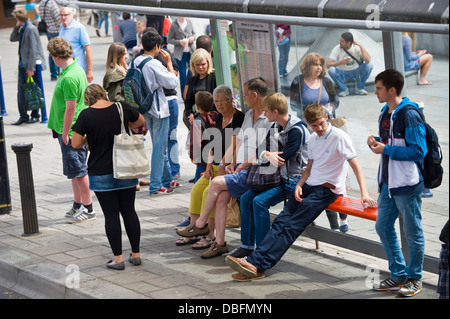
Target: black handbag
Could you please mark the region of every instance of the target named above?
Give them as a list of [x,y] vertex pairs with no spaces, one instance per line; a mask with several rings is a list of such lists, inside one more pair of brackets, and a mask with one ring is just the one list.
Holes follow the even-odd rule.
[[41,21],[39,21],[37,28],[39,32],[40,33],[42,34],[47,32],[47,24],[44,19],[45,17],[45,9],[47,5],[49,0],[45,3],[44,7],[43,14],[41,18]]
[[261,192],[284,184],[284,180],[281,174],[280,167],[275,167],[272,165],[251,165],[247,172],[247,187],[251,190]]
[[45,103],[42,92],[40,88],[36,82],[34,82],[33,77],[29,76],[26,83],[23,86],[23,92],[25,99],[25,106],[27,111],[39,109],[45,107]]
[[45,21],[44,20],[40,20],[42,21],[39,21],[37,28],[39,32],[40,33],[42,34],[47,32],[47,25]]

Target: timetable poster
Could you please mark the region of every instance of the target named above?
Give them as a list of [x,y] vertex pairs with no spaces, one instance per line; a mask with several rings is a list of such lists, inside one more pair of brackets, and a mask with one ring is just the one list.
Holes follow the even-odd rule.
[[272,59],[271,41],[270,39],[269,24],[256,22],[236,21],[235,29],[238,45],[239,54],[240,72],[242,83],[244,83],[248,80],[257,77],[261,77],[266,80],[271,90],[275,91],[274,70]]

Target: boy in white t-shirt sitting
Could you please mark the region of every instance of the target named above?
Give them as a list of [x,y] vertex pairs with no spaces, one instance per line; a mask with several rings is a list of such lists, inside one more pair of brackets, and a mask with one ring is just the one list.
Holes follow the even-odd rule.
[[302,233],[320,214],[325,208],[346,192],[345,183],[349,164],[353,171],[359,184],[361,192],[361,204],[376,207],[376,201],[370,198],[366,186],[365,179],[350,138],[345,132],[330,125],[324,107],[318,104],[312,104],[305,109],[305,118],[314,133],[310,136],[308,144],[308,160],[307,167],[297,185],[293,194],[289,199],[282,212],[277,216],[265,238],[252,254],[245,258],[238,258],[227,256],[226,261],[229,266],[239,272],[231,276],[238,281],[250,280],[255,277],[260,278],[264,277],[264,271],[273,267],[282,257],[292,244]]
[[349,95],[349,91],[345,83],[351,81],[356,82],[355,95],[367,95],[368,93],[365,88],[365,84],[373,69],[373,65],[371,62],[371,57],[367,50],[358,42],[353,40],[353,35],[349,32],[344,32],[340,38],[339,45],[335,46],[332,51],[326,64],[330,76],[339,88],[338,96],[343,97]]

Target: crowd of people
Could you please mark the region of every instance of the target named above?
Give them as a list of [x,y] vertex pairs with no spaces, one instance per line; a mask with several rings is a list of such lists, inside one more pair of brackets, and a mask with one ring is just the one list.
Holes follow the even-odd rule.
[[[356,94],[367,94],[365,84],[372,70],[370,53],[346,31],[326,61],[319,53],[307,53],[300,65],[300,75],[293,79],[290,90],[290,103],[296,114],[290,113],[288,100],[283,94],[271,92],[265,79],[258,77],[244,82],[242,96],[249,110],[244,113],[236,107],[231,88],[217,84],[212,55],[212,41],[208,35],[196,36],[191,19],[179,17],[172,22],[165,38],[161,30],[165,18],[151,16],[158,22],[156,27],[136,23],[129,13],[122,13],[123,21],[119,26],[122,42],[113,42],[105,54],[106,64],[102,85],[93,84],[91,41],[83,24],[74,19],[77,9],[70,5],[58,7],[54,0],[43,0],[38,6],[46,22],[51,80],[57,80],[52,98],[48,126],[60,144],[63,163],[63,173],[72,182],[73,204],[65,216],[70,224],[96,219],[91,192],[95,193],[105,217],[105,229],[114,257],[105,267],[117,270],[125,269],[122,247],[120,215],[123,220],[132,251],[127,261],[135,265],[141,265],[140,245],[141,229],[135,206],[136,189],[147,182],[136,179],[115,180],[113,173],[112,153],[114,136],[121,132],[121,120],[129,134],[149,132],[152,145],[149,195],[164,195],[173,193],[180,175],[177,134],[179,105],[176,88],[180,88],[184,106],[182,119],[189,131],[189,155],[196,167],[186,224],[177,228],[178,239],[176,245],[190,245],[194,249],[206,249],[201,258],[207,259],[226,254],[226,263],[237,272],[231,276],[239,282],[265,277],[265,270],[272,268],[307,227],[340,196],[345,196],[348,167],[352,169],[360,187],[362,205],[379,206],[376,228],[388,258],[391,277],[373,286],[375,290],[398,290],[401,296],[413,296],[420,292],[424,253],[423,232],[420,221],[423,178],[415,162],[421,160],[427,152],[423,119],[415,112],[408,112],[402,117],[392,116],[407,105],[418,109],[418,104],[400,96],[404,85],[404,76],[398,70],[385,70],[375,78],[376,96],[385,106],[380,114],[378,137],[368,136],[367,143],[375,154],[380,154],[379,195],[378,202],[369,197],[364,175],[348,133],[331,125],[341,98],[349,94],[346,82],[356,81]],[[45,62],[37,28],[30,22],[25,10],[17,9],[13,12],[17,22],[10,41],[19,41],[19,57],[18,102],[20,118],[14,125],[39,121],[37,109],[29,116],[23,106],[22,83],[35,72],[34,62],[38,57]],[[153,94],[159,109],[142,114],[126,102],[121,92],[121,85],[131,65],[141,65],[145,83]],[[241,245],[231,252],[225,239],[228,203],[234,198],[240,198],[241,224]],[[286,65],[290,42],[290,25],[277,25],[276,34],[279,39],[281,77],[287,77]],[[407,265],[398,244],[393,224],[400,213],[403,217],[410,246],[410,257]],[[421,69],[420,84],[432,84],[424,79],[432,59],[431,55],[420,52],[407,57],[412,61],[404,67]],[[348,232],[347,216],[327,210],[331,229]],[[108,13],[102,12],[95,31],[99,36],[102,23],[108,36]],[[269,208],[283,201],[285,206],[271,224]],[[411,50],[410,38],[404,35],[404,50]],[[270,184],[258,178],[264,175],[278,180]],[[166,43],[174,45],[174,53],[164,49]],[[399,117],[405,129],[397,132]]]

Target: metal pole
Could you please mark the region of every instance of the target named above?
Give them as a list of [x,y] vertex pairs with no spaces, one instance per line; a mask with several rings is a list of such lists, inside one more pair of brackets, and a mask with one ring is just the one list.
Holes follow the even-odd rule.
[[23,144],[13,144],[12,147],[17,156],[17,165],[18,169],[21,199],[23,222],[24,232],[22,236],[32,236],[40,233],[39,230],[36,206],[35,194],[30,155],[31,150],[33,146],[32,143],[25,143]]
[[[124,11],[142,14],[149,14],[179,16],[223,20],[223,19],[234,20],[242,20],[278,24],[281,18],[283,23],[292,25],[315,26],[335,28],[368,29],[373,30],[373,27],[368,24],[366,20],[341,19],[329,18],[307,17],[296,16],[260,14],[239,12],[211,11],[207,10],[203,11],[196,10],[182,9],[129,5],[120,5],[101,3],[78,1],[56,0],[58,4],[62,5],[73,4],[83,8],[122,12]],[[449,33],[449,25],[428,23],[406,22],[384,21],[379,21],[379,27],[375,30],[382,31],[415,32],[445,34]]]
[[44,98],[44,106],[45,107],[41,108],[41,123],[47,123],[48,121],[45,104],[45,98],[44,91],[42,73],[42,61],[38,60],[36,62],[36,79],[39,86],[42,92],[43,100]]
[[8,213],[12,210],[11,204],[11,200],[9,180],[8,170],[7,163],[6,149],[4,129],[3,118],[4,117],[0,116],[0,215]]
[[0,116],[6,116],[8,115],[6,111],[4,99],[3,84],[2,80],[1,63],[1,56],[0,58]]

